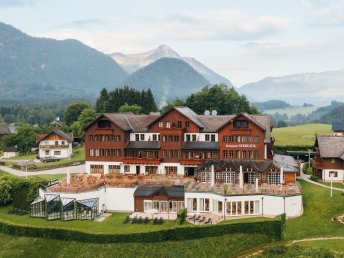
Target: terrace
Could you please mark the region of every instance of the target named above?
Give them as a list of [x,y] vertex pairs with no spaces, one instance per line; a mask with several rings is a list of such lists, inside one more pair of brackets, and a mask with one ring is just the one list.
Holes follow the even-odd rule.
[[134,187],[138,185],[182,185],[189,184],[195,180],[192,178],[186,178],[173,176],[163,175],[146,176],[142,175],[137,176],[135,175],[124,175],[117,173],[111,173],[107,175],[103,175],[102,173],[94,173],[91,175],[85,174],[72,176],[69,185],[66,178],[57,183],[51,186],[47,187],[46,192],[59,192],[76,193],[92,191],[97,189],[105,185],[112,187]]
[[211,183],[188,182],[185,186],[185,192],[211,192],[216,194],[229,196],[232,195],[246,195],[261,194],[284,195],[301,194],[301,187],[299,183],[284,185],[274,185],[262,184],[257,186],[253,184],[244,184],[242,189],[239,184],[227,184],[217,183],[212,185]]

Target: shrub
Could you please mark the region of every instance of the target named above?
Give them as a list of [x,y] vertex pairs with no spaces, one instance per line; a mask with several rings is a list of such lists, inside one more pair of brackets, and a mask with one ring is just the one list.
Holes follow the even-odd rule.
[[279,245],[275,246],[269,247],[264,250],[264,254],[268,257],[275,257],[276,255],[280,255],[286,253],[287,249],[287,247],[283,245]]
[[137,217],[134,217],[131,222],[133,224],[139,223],[138,222],[138,221]]
[[187,214],[187,209],[185,208],[181,209],[180,209],[177,215],[178,221],[179,219],[179,224],[183,224],[186,220]]
[[156,216],[153,220],[153,224],[158,224],[158,218]]
[[144,222],[144,224],[148,224],[149,222],[149,221],[148,217],[145,217]]
[[319,181],[318,180],[318,177],[311,175],[310,177],[310,181],[311,180],[315,182]]
[[141,233],[115,234],[99,234],[61,228],[47,228],[27,226],[21,226],[13,224],[9,224],[0,221],[0,232],[7,234],[18,236],[35,237],[55,239],[59,239],[69,241],[75,241],[93,243],[150,243],[166,241],[180,241],[203,238],[220,236],[233,233],[241,233],[264,234],[270,239],[281,240],[281,220],[275,220],[273,221],[249,222],[230,224],[222,224],[205,226],[191,227],[178,227],[171,229]]
[[130,222],[130,217],[128,216],[127,215],[123,222],[123,224],[126,224]]
[[143,222],[142,216],[141,218],[140,216],[137,222],[138,224],[142,224]]

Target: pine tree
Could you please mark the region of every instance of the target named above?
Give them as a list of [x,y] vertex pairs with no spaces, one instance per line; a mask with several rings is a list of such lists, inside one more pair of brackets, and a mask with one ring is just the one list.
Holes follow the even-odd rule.
[[96,102],[96,111],[99,113],[103,113],[111,111],[106,109],[109,107],[109,102],[108,104],[110,97],[109,99],[109,94],[106,88],[103,88],[101,91],[100,95]]

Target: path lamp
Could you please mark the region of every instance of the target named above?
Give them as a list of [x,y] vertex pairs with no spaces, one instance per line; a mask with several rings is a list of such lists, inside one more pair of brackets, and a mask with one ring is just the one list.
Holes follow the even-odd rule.
[[285,195],[283,196],[284,202],[284,215],[286,212],[286,196]]
[[264,215],[263,211],[264,203],[264,197],[261,197],[262,203],[262,218]]
[[226,204],[227,198],[224,199],[224,203],[223,212],[224,220],[226,220],[225,214],[226,210]]

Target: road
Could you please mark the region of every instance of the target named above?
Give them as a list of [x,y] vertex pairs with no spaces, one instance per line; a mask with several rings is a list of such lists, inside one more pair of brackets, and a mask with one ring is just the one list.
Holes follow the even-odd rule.
[[[4,166],[0,166],[0,170],[4,171],[10,174],[17,176],[26,176],[45,175],[63,174],[67,174],[67,167],[53,169],[38,171],[33,172],[29,172],[21,171]],[[84,164],[82,165],[74,166],[70,166],[69,169],[70,169],[70,173],[81,173],[85,172],[85,166]]]

